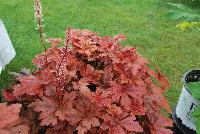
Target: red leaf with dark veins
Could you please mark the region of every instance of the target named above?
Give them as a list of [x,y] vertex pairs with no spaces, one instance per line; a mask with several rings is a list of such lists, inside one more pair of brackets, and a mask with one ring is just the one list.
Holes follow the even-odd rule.
[[42,83],[42,81],[36,77],[34,76],[22,76],[24,77],[20,77],[19,80],[21,84],[16,85],[13,87],[14,91],[13,92],[14,96],[18,96],[26,94],[29,95],[37,95],[42,92],[43,92],[44,89],[41,87]]
[[120,122],[120,126],[124,127],[126,130],[136,132],[143,132],[143,130],[139,123],[140,122],[134,121],[137,119],[134,117],[128,117],[126,118],[121,121]]
[[34,101],[32,104],[34,106],[34,110],[38,112],[42,112],[41,113],[39,117],[40,120],[42,120],[41,125],[44,126],[46,125],[47,126],[51,124],[52,125],[56,125],[57,123],[57,116],[56,118],[55,113],[58,107],[58,105],[56,101],[52,99],[45,97],[43,97],[43,100],[41,100],[37,99],[35,103]]

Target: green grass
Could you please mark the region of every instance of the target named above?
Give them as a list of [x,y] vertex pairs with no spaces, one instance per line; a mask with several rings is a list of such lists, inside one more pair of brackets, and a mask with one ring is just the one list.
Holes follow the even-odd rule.
[[[182,32],[178,29],[174,29],[174,27],[178,22],[166,19],[161,17],[169,7],[165,5],[165,1],[153,0],[58,0],[42,0],[43,6],[45,29],[48,37],[64,37],[66,27],[71,26],[75,28],[88,29],[101,33],[101,35],[113,35],[122,33],[126,35],[128,40],[124,43],[136,47],[141,54],[152,62],[158,65],[163,73],[167,76],[171,85],[171,89],[166,94],[172,107],[176,103],[181,89],[181,77],[184,72],[192,68],[198,68],[200,65],[199,58],[200,60],[200,51],[199,42],[200,40],[198,31],[194,31]],[[0,76],[0,89],[6,88],[13,79],[8,73],[12,71],[18,72],[22,68],[29,68],[34,69],[31,62],[32,59],[35,55],[43,50],[39,42],[38,35],[34,28],[35,28],[33,9],[33,0],[1,0],[0,9],[0,18],[4,21],[13,44],[16,50],[17,54],[16,58],[9,64]]]

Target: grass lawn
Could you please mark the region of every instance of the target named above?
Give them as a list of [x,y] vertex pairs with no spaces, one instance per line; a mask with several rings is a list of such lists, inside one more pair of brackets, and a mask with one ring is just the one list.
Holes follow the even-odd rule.
[[[182,32],[178,29],[174,29],[174,27],[178,22],[161,18],[162,14],[170,8],[166,5],[166,1],[152,0],[58,0],[42,0],[43,7],[45,28],[47,37],[64,37],[66,27],[71,26],[75,28],[88,29],[99,32],[103,35],[113,35],[121,33],[126,35],[128,39],[125,43],[131,46],[138,48],[138,51],[152,62],[160,66],[162,72],[167,76],[171,85],[171,89],[165,93],[172,107],[176,103],[181,89],[181,78],[184,72],[192,68],[199,68],[200,51],[199,42],[200,40],[198,31],[194,31]],[[32,59],[35,55],[43,50],[39,42],[38,35],[34,28],[37,25],[34,23],[33,6],[33,0],[1,0],[0,9],[0,18],[4,21],[13,44],[16,50],[17,54],[16,58],[9,64],[0,76],[0,89],[6,88],[12,80],[12,77],[7,73],[13,71],[17,72],[22,68],[29,68],[34,69],[31,62]]]

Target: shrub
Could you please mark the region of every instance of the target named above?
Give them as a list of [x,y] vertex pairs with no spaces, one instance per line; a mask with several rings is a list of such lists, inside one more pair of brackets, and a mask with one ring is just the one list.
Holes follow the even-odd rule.
[[182,4],[178,4],[168,3],[168,4],[171,8],[167,13],[167,17],[170,19],[179,19],[185,21],[196,21],[200,19],[200,17],[199,12],[198,12],[193,9],[189,8],[189,7]]
[[150,69],[148,61],[141,56],[134,48],[122,47],[120,41],[126,38],[122,35],[118,35],[112,38],[108,36],[101,37],[96,33],[86,30],[75,30],[69,28],[66,33],[66,38],[64,42],[64,46],[58,47],[59,43],[61,43],[61,39],[52,39],[47,40],[53,45],[47,51],[37,55],[33,62],[38,69],[32,75],[18,76],[18,84],[14,85],[11,90],[4,91],[4,97],[8,102],[0,105],[1,116],[0,121],[0,133],[7,132],[14,133],[18,132],[25,133],[67,134],[77,133],[80,134],[131,134],[135,133],[156,134],[172,134],[172,132],[168,127],[172,126],[172,121],[161,114],[161,110],[171,111],[167,101],[163,95],[164,91],[169,87],[168,81],[160,72],[158,68],[156,72]]

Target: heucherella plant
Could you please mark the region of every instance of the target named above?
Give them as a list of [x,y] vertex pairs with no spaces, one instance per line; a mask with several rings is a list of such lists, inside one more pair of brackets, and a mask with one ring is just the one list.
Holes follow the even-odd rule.
[[160,72],[158,68],[154,72],[149,66],[149,62],[138,53],[135,48],[122,47],[120,42],[126,38],[122,35],[118,35],[113,37],[107,36],[102,37],[95,33],[88,30],[82,30],[69,28],[66,32],[66,38],[63,46],[59,45],[62,42],[60,38],[56,39],[52,38],[48,40],[52,45],[47,51],[37,55],[33,62],[37,68],[35,72],[29,75],[21,75],[17,78],[18,83],[12,86],[11,90],[4,90],[3,94],[8,103],[0,103],[0,110],[1,114],[0,121],[0,133],[12,133],[10,134],[22,133],[41,134],[39,133],[52,134],[129,134],[137,134],[141,133],[150,134],[170,134],[174,133],[169,128],[172,124],[172,120],[162,115],[161,110],[170,113],[171,111],[167,101],[163,94],[166,89],[170,87],[167,80]]

